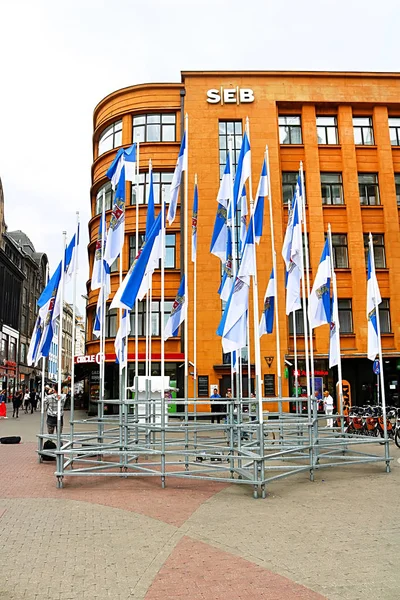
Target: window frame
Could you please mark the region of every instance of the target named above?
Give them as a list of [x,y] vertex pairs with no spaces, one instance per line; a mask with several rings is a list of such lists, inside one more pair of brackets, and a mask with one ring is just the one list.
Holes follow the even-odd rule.
[[[299,171],[281,171],[282,185],[282,201],[284,206],[288,207],[288,199],[292,202],[295,193]],[[306,183],[305,181],[305,171],[303,171],[303,183],[304,191],[306,202],[306,207],[307,205]],[[287,192],[290,188],[290,198],[285,199],[285,195],[286,195],[284,186],[288,187],[287,188]],[[293,182],[289,181],[284,181],[286,176],[293,176]]]
[[[232,154],[233,152],[232,161],[232,165],[236,172],[243,136],[243,121],[240,119],[219,119],[218,124],[218,141],[219,155],[220,181],[222,178],[226,163],[226,156],[228,149],[228,141],[231,136],[233,141]],[[228,132],[228,126],[233,125],[233,132]],[[225,129],[225,131],[221,130]]]
[[105,211],[111,210],[113,205],[114,193],[112,189],[111,181],[108,181],[100,187],[96,194],[95,205],[95,215],[101,214],[102,212],[103,189],[105,189]]
[[[322,206],[342,206],[345,204],[344,197],[343,185],[342,172],[320,172],[321,193],[322,201]],[[331,176],[338,176],[341,180],[336,182],[331,181],[331,182],[322,180],[323,177],[328,177]],[[332,201],[338,197],[333,193],[333,189],[336,187],[340,189],[340,194],[341,202]],[[329,189],[329,194],[330,202],[323,201],[326,197],[323,193],[323,188]]]
[[[170,188],[173,177],[173,171],[153,171],[153,182],[154,202],[156,206],[161,205],[162,189],[163,185],[165,188],[165,203],[169,205],[170,199]],[[148,204],[149,174],[148,170],[140,173],[139,172],[138,183],[132,183],[131,190],[131,205],[136,206],[136,191],[139,187],[139,200],[138,204],[139,206]]]
[[[338,298],[338,313],[339,321],[340,333],[346,335],[354,335],[354,325],[352,313],[352,298]],[[348,319],[350,322],[350,326],[349,330],[346,330],[344,317],[347,313]],[[347,302],[349,306],[343,306]],[[342,321],[341,318],[341,314],[342,316]]]
[[[316,118],[317,138],[318,144],[323,146],[328,145],[339,145],[339,138],[337,120],[337,115],[317,115]],[[334,122],[333,125],[318,123],[318,119],[333,119]],[[329,137],[328,133],[333,130],[334,132],[335,142],[328,141]],[[320,130],[324,130],[325,141],[321,141],[319,136]]]
[[[394,146],[400,146],[400,117],[398,116],[394,116],[390,117],[389,115],[388,120],[389,132],[391,145]],[[396,139],[396,143],[392,143],[392,138],[391,134],[394,130]],[[398,125],[391,125],[391,121],[394,121],[395,119],[398,123]]]
[[[156,112],[150,113],[134,114],[132,120],[132,138],[133,142],[139,141],[141,143],[173,143],[177,141],[177,120],[175,112]],[[149,128],[159,125],[159,139],[149,139]],[[173,125],[174,131],[173,139],[164,139],[165,137],[164,133],[167,128],[170,129]],[[173,117],[175,122],[167,122],[163,123],[163,118]],[[135,119],[144,119],[144,123],[139,123],[135,125]],[[160,118],[159,122],[153,121],[152,123],[151,119],[155,119],[158,115]],[[138,131],[143,131],[143,135],[137,136]]]
[[[287,115],[289,114],[279,114],[278,117],[279,139],[280,145],[303,145],[302,132],[302,122],[301,115],[297,114]],[[298,124],[293,123],[283,122],[283,120],[296,119],[300,120]],[[295,132],[299,135],[299,140],[293,141],[293,139]],[[288,141],[284,140],[288,139]]]
[[394,173],[395,185],[396,198],[397,206],[400,207],[400,173]]
[[[379,316],[380,330],[381,334],[392,334],[391,320],[390,311],[390,298],[382,298],[382,302],[378,305],[379,312]],[[385,326],[385,321],[381,318],[385,316],[386,322]],[[386,327],[387,324],[388,330]]]
[[[375,144],[373,122],[372,116],[353,116],[352,118],[354,139],[354,144],[357,146],[374,146]],[[361,124],[357,125],[354,121],[360,121],[363,119],[369,119],[369,125]],[[356,132],[359,132],[360,136],[361,142],[356,141]],[[370,142],[366,141],[369,132],[371,140]]]
[[[164,326],[161,331],[161,311],[160,309],[161,301],[156,299],[152,299],[151,316],[151,337],[161,337],[167,323],[174,301],[168,299],[164,300]],[[146,300],[138,301],[138,337],[145,337],[147,329],[146,317]],[[130,314],[130,321],[131,329],[129,337],[135,337],[135,310],[132,310]]]
[[[332,239],[333,265],[335,269],[349,269],[349,263],[348,244],[347,233],[331,233]],[[345,257],[345,261],[346,265],[344,266],[342,265],[338,266],[337,253],[337,248],[341,248],[345,249],[343,253]],[[335,237],[338,238],[338,236],[345,238],[345,244],[341,243],[342,244],[335,244],[334,241]]]
[[[380,206],[379,179],[378,173],[362,173],[358,172],[358,182],[359,190],[360,206]],[[374,176],[376,180],[375,183],[369,182],[360,182],[360,177],[370,177]],[[375,195],[369,195],[368,190],[369,187],[374,187]],[[369,199],[375,197],[376,202],[371,202]],[[366,202],[362,202],[362,198],[366,198]],[[363,186],[364,196],[361,192]]]
[[[385,237],[383,233],[372,233],[374,255],[375,269],[385,269],[387,268],[385,248]],[[364,232],[363,237],[364,247],[365,263],[367,269],[368,263],[369,241],[369,234]],[[377,238],[382,238],[379,244]],[[377,253],[377,249],[381,251]],[[381,259],[383,256],[383,262]]]
[[[122,146],[122,119],[114,122],[109,125],[103,130],[99,136],[98,141],[98,156],[104,155],[104,153]],[[111,137],[112,141],[111,147],[106,147],[105,149],[101,149],[101,144],[107,140]],[[105,134],[110,131],[112,132],[107,135]]]

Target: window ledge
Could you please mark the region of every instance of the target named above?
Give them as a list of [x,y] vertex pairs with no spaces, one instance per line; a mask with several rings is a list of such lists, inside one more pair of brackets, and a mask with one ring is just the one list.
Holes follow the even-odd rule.
[[324,204],[323,202],[322,207],[325,208],[336,208],[334,209],[341,208],[346,208],[346,204],[345,203],[339,204]]
[[378,205],[369,205],[361,204],[360,202],[360,207],[363,209],[371,209],[375,210],[378,209],[382,210],[383,209],[383,205],[382,204]]
[[386,337],[384,338],[394,337],[394,333],[392,332],[386,333],[382,333],[381,331],[381,336]]
[[356,150],[357,148],[368,149],[377,149],[377,145],[361,144],[355,144]]
[[283,148],[289,147],[292,148],[304,148],[304,144],[280,144],[280,147]]
[[341,144],[318,144],[318,148],[320,149],[321,148],[338,149],[341,149]]
[[357,335],[353,332],[343,333],[340,331],[340,337],[351,338],[355,338],[356,336]]
[[336,268],[335,266],[335,272],[346,273],[351,273],[351,268],[349,267],[344,267]]

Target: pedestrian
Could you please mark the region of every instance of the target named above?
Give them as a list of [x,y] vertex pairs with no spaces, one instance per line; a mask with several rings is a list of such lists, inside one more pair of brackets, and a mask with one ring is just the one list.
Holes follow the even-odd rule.
[[37,394],[35,390],[32,390],[30,393],[30,397],[31,413],[32,415],[34,410],[36,411],[37,407]]
[[60,424],[60,434],[62,433],[63,425],[63,417],[64,407],[66,396],[67,395],[63,394],[57,395],[55,388],[49,388],[47,396],[45,397],[44,406],[46,410],[47,416],[47,421],[46,419],[48,433],[52,435],[57,428],[57,424],[58,406],[60,406],[60,413],[61,417]]
[[[328,390],[324,390],[324,397],[323,401],[325,413],[327,415],[332,415],[333,413],[333,409],[334,403],[333,399]],[[333,427],[333,419],[331,418],[327,420],[327,426],[331,428]]]
[[26,413],[27,415],[30,404],[30,395],[28,391],[26,391],[23,396],[23,400],[25,415]]
[[2,389],[0,393],[0,405],[3,401],[4,402],[6,403],[7,399],[7,396],[6,389]]
[[[211,403],[211,411],[212,415],[211,419],[211,423],[214,423],[215,418],[216,418],[218,424],[220,424],[221,415],[220,414],[220,404],[215,403],[215,400],[221,398],[220,393],[219,395],[218,390],[216,387],[213,389],[213,393],[210,397]],[[214,417],[215,413],[219,413]]]
[[15,418],[13,417],[19,418],[19,408],[21,408],[23,395],[21,390],[17,390],[14,394],[12,398],[13,408],[13,413],[12,417]]

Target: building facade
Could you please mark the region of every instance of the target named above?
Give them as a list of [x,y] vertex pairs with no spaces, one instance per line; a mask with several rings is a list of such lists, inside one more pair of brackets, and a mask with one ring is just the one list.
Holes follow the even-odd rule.
[[[366,248],[369,231],[373,234],[377,275],[383,300],[380,311],[387,402],[398,403],[400,358],[400,298],[396,278],[400,257],[399,209],[400,199],[400,74],[392,73],[229,72],[183,72],[181,84],[160,84],[138,85],[113,92],[98,104],[94,112],[94,122],[89,259],[91,272],[104,192],[108,221],[111,213],[112,194],[106,171],[119,148],[140,140],[140,173],[138,186],[127,184],[126,199],[125,243],[122,255],[122,269],[125,274],[135,256],[135,221],[138,208],[140,236],[145,230],[149,159],[153,163],[156,203],[160,203],[161,186],[171,182],[183,132],[184,114],[189,116],[188,154],[189,204],[186,220],[178,205],[177,218],[167,232],[165,311],[170,311],[179,283],[183,266],[182,244],[184,227],[191,233],[191,215],[194,177],[197,173],[199,194],[198,231],[197,390],[189,389],[190,395],[208,396],[210,387],[217,384],[223,393],[230,384],[230,358],[222,354],[221,340],[216,333],[223,309],[217,292],[221,278],[221,263],[209,251],[216,211],[216,199],[230,138],[236,163],[247,116],[249,118],[252,155],[252,189],[256,191],[266,145],[269,150],[270,176],[277,257],[278,300],[283,373],[283,395],[292,395],[294,378],[294,346],[293,325],[285,315],[284,264],[280,254],[287,221],[287,201],[292,199],[300,160],[304,166],[311,273],[311,283],[316,272],[329,223],[333,234],[334,260],[337,275],[344,381],[353,403],[362,404],[376,399],[376,377],[367,356],[366,282]],[[315,329],[314,350],[317,385],[334,391],[337,374],[328,368],[329,326]],[[262,375],[265,396],[277,394],[277,360],[275,333],[261,338]],[[272,264],[268,208],[264,220],[264,234],[257,251],[259,304],[261,308]],[[106,353],[109,395],[117,394],[114,343],[118,314],[109,310],[106,323]],[[159,373],[161,323],[159,313],[160,273],[154,275],[152,312],[153,344],[153,373]],[[167,373],[182,387],[182,336],[166,341]],[[93,355],[99,351],[98,340],[91,335],[97,295],[88,284],[87,353]],[[302,320],[299,312],[296,320],[300,383],[302,390],[306,389]],[[189,257],[189,358],[193,363],[193,266]],[[139,375],[144,369],[145,338],[144,303],[139,305]],[[130,383],[134,372],[134,341],[132,336],[128,349]],[[118,265],[114,267],[112,295],[118,287]],[[250,308],[250,341],[254,337]],[[254,377],[254,366],[250,364],[250,377]]]

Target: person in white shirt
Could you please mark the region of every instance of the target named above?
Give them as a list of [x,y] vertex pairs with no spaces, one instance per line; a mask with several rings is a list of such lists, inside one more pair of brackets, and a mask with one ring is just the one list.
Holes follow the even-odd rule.
[[[324,396],[323,401],[325,414],[328,415],[332,415],[333,413],[333,407],[334,403],[333,399],[328,390],[324,390]],[[332,428],[333,426],[333,419],[327,419],[327,426]]]

